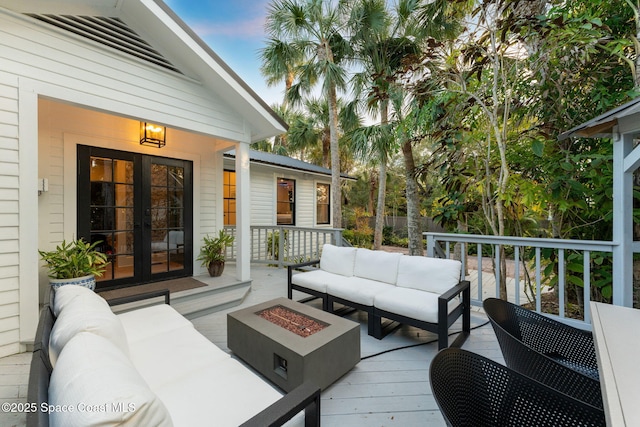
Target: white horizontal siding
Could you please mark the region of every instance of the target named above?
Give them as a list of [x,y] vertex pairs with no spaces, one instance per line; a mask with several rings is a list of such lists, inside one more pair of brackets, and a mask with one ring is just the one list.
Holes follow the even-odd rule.
[[19,326],[19,240],[19,191],[18,114],[18,78],[5,72],[0,72],[0,357],[18,352],[20,335]]
[[157,69],[89,41],[30,19],[4,15],[0,15],[0,61],[4,72],[25,77],[34,81],[46,83],[74,92],[81,103],[100,100],[100,107],[136,117],[147,118],[171,125],[238,140],[244,136],[243,120],[214,95],[197,82],[174,73]]
[[275,225],[275,220],[276,202],[275,198],[276,192],[275,193],[276,180],[273,172],[263,167],[258,167],[251,165],[251,225]]

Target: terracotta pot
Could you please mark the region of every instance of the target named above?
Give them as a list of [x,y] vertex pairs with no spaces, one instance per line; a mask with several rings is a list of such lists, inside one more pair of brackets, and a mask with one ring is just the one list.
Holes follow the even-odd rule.
[[219,277],[223,273],[225,262],[223,261],[212,261],[208,266],[208,270],[211,277]]
[[77,285],[86,287],[92,290],[95,290],[96,284],[95,275],[88,275],[81,277],[77,278],[65,279],[56,279],[50,278],[49,281],[51,286],[54,290],[57,289],[61,286],[68,285]]

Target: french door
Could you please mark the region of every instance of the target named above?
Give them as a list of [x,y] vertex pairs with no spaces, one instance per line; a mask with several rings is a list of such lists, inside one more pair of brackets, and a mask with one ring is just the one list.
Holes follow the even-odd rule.
[[92,242],[100,241],[98,249],[108,255],[110,262],[104,276],[97,279],[97,288],[102,289],[140,284],[165,279],[192,275],[193,244],[192,237],[192,162],[87,146],[78,146],[78,193],[77,199],[78,236]]

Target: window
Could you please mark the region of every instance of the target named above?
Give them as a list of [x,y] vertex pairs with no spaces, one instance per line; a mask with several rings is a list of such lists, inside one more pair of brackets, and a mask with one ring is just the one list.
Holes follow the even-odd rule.
[[236,175],[235,171],[224,170],[223,175],[223,195],[224,225],[236,225]]
[[277,178],[277,225],[295,225],[295,180],[281,178]]
[[317,212],[316,223],[319,224],[330,224],[330,184],[322,184],[318,183],[316,186],[316,208]]

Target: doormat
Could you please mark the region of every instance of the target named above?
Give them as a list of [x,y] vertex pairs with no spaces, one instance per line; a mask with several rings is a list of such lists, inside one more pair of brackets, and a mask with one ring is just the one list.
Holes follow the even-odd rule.
[[143,293],[161,290],[165,289],[169,289],[171,294],[178,292],[205,286],[206,284],[190,277],[184,277],[186,278],[181,278],[133,286],[113,290],[103,291],[96,291],[106,300],[107,300],[135,295]]

